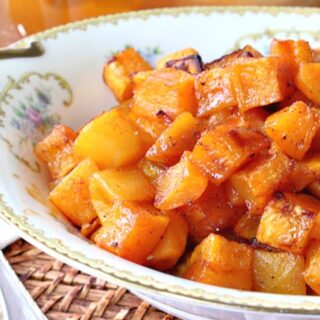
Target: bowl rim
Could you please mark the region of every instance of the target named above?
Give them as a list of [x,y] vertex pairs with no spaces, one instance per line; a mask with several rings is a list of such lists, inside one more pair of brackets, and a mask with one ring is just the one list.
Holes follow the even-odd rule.
[[[17,229],[19,235],[45,252],[87,273],[94,273],[109,281],[141,291],[160,294],[169,297],[203,305],[213,304],[230,308],[273,313],[278,312],[290,314],[320,314],[320,297],[283,295],[248,291],[242,291],[252,298],[245,300],[241,299],[241,304],[236,294],[242,293],[240,290],[217,287],[199,283],[200,290],[195,291],[182,284],[191,281],[181,278],[181,285],[170,285],[170,279],[171,275],[167,275],[168,283],[162,284],[155,278],[137,276],[130,272],[126,273],[109,264],[97,265],[57,241],[47,238],[24,219],[17,216],[0,193],[0,214],[3,218]],[[78,30],[84,31],[90,26],[97,26],[101,24],[116,24],[122,20],[137,19],[146,20],[151,17],[160,16],[176,16],[193,14],[208,15],[215,13],[234,13],[240,15],[248,13],[264,13],[276,16],[283,13],[288,14],[296,14],[307,16],[314,14],[320,14],[320,8],[306,7],[262,6],[192,6],[188,7],[180,7],[153,9],[105,15],[72,22],[45,30],[29,36],[13,43],[10,47],[15,48],[23,47],[31,41],[38,40],[56,39],[61,34]],[[299,299],[300,296],[301,302],[289,303],[287,301]],[[209,292],[209,288],[216,288],[218,293]],[[218,291],[223,291],[224,295],[220,296]],[[288,303],[284,308],[283,299]],[[160,271],[154,271],[155,275]]]

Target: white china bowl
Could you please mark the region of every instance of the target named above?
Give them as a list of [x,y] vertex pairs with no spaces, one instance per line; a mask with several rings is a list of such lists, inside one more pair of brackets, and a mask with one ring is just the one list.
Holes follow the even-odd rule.
[[320,10],[314,9],[267,7],[201,7],[144,11],[101,17],[69,24],[37,34],[17,43],[12,47],[21,47],[34,40],[41,41],[46,53],[41,57],[0,60],[0,214],[6,221],[15,226],[22,237],[49,254],[87,273],[125,287],[162,309],[185,319],[320,319],[320,297],[279,295],[242,291],[206,285],[185,280],[128,262],[96,247],[78,235],[71,227],[59,221],[46,204],[48,178],[46,172],[36,161],[33,154],[33,146],[43,136],[48,133],[54,124],[61,123],[77,128],[102,111],[109,109],[117,103],[102,81],[102,68],[105,61],[114,52],[128,45],[136,48],[152,62],[163,55],[185,47],[193,47],[198,49],[204,60],[209,61],[245,44],[252,44],[263,52],[267,52],[271,38],[302,38],[310,41],[313,46],[320,45]]

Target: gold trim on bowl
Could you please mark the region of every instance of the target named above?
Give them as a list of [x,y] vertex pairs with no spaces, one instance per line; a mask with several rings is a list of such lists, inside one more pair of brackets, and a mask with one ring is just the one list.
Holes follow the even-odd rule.
[[[185,298],[187,303],[193,302],[204,305],[208,305],[208,303],[227,306],[240,309],[269,312],[276,312],[296,314],[320,314],[320,298],[301,296],[301,303],[290,303],[290,295],[277,295],[280,299],[268,299],[276,296],[271,294],[255,293],[254,298],[247,299],[246,294],[241,298],[231,293],[239,290],[225,289],[225,294],[209,292],[204,289],[205,285],[199,284],[199,289],[194,290],[182,285],[164,284],[152,277],[138,276],[126,270],[121,270],[109,265],[105,261],[88,259],[83,253],[74,251],[69,248],[58,239],[47,238],[42,230],[38,230],[30,224],[27,217],[15,215],[13,209],[5,202],[4,197],[0,193],[0,215],[7,221],[16,226],[27,240],[36,245],[38,244],[57,257],[62,257],[70,263],[80,263],[85,268],[90,268],[110,281],[142,291],[161,294],[168,297]],[[281,13],[296,14],[307,16],[314,14],[320,15],[320,9],[310,8],[280,7],[186,7],[182,8],[156,9],[104,16],[79,21],[60,26],[38,33],[15,43],[11,48],[22,48],[32,41],[36,40],[40,41],[57,38],[61,34],[76,30],[86,30],[88,26],[93,26],[103,24],[116,24],[122,20],[135,19],[145,19],[155,16],[169,15],[175,17],[182,15],[194,14],[209,15],[213,13],[231,13],[242,15],[249,12],[253,13],[260,12],[276,16]]]

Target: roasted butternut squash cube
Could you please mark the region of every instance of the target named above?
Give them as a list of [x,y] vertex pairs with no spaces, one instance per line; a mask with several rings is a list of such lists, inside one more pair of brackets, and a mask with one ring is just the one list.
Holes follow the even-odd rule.
[[102,227],[95,236],[94,240],[98,246],[119,256],[128,260],[141,264],[146,264],[147,258],[152,252],[158,244],[165,233],[169,223],[169,217],[163,214],[150,205],[141,205],[131,202],[118,203],[113,206],[108,218]]
[[100,185],[100,189],[104,194],[106,199],[110,202],[117,201],[141,201],[152,202],[154,198],[155,194],[155,188],[144,174],[141,170],[134,166],[122,168],[114,169],[106,169],[102,171],[94,173],[91,178],[91,180],[95,180]]
[[[207,129],[212,129],[219,125],[221,125],[231,120],[234,121],[240,117],[240,114],[237,107],[234,107],[230,108],[225,108],[214,110],[210,116],[205,124],[204,129],[203,131]],[[207,118],[201,118],[203,122]]]
[[251,240],[255,238],[257,233],[258,227],[260,222],[261,216],[247,212],[240,218],[234,228],[234,232],[239,236],[246,239]]
[[92,158],[101,169],[119,167],[132,164],[139,160],[143,155],[147,149],[148,145],[137,127],[127,116],[123,110],[116,108],[101,115],[93,120],[83,127],[74,143],[74,149],[79,155]]
[[257,240],[261,242],[282,250],[291,252],[295,254],[302,254],[306,246],[310,236],[310,233],[314,225],[316,216],[320,210],[320,203],[310,196],[301,194],[292,194],[286,193],[282,194],[278,193],[276,197],[267,205],[262,216],[257,233]]
[[320,85],[319,81],[320,77],[320,63],[306,63],[300,65],[295,79],[295,84],[299,90],[313,102],[318,105],[320,104]]
[[228,54],[223,56],[220,58],[208,63],[205,65],[206,69],[219,68],[224,68],[232,66],[253,58],[259,58],[263,55],[251,46],[250,45],[246,45],[245,47],[234,51]]
[[234,95],[233,88],[231,81],[232,68],[214,68],[203,72],[198,75],[195,80],[195,88],[196,96],[198,104],[197,116],[206,116],[210,115],[214,111],[223,108],[228,108],[237,106],[237,101]]
[[249,160],[253,158],[257,153],[269,147],[269,139],[268,139],[260,133],[253,129],[242,127],[235,127],[231,124],[225,124],[208,130],[204,132],[194,148],[192,154],[192,160],[199,168],[202,172],[208,176],[212,183],[219,185],[226,180],[237,170]]
[[186,151],[179,162],[160,175],[157,181],[155,201],[155,205],[158,209],[165,210],[169,210],[180,207],[199,198],[205,190],[208,184],[208,180],[191,161],[191,153]]
[[267,134],[277,145],[282,151],[293,158],[301,160],[310,147],[313,139],[320,126],[319,117],[315,111],[303,102],[297,102],[292,105],[273,114],[268,117],[265,123],[265,129]]
[[133,92],[133,83],[132,78],[134,74],[138,72],[143,71],[151,70],[151,67],[145,59],[133,48],[126,48],[125,50],[121,51],[113,56],[111,60],[106,63],[104,67],[103,74],[104,81],[114,94],[118,101],[122,102],[128,99],[132,96]]
[[147,152],[146,154],[146,158],[154,162],[159,163],[165,165],[170,165],[174,164],[178,162],[183,152],[186,151],[192,150],[196,142],[197,138],[197,122],[190,112],[185,112],[180,114],[166,130],[164,130],[160,136]]
[[252,213],[261,214],[263,213],[264,206],[269,202],[273,193],[278,190],[281,182],[288,176],[291,165],[290,159],[280,151],[272,153],[269,153],[258,158],[242,169],[231,176],[229,182],[232,188],[238,192],[241,198],[245,200],[247,207]]
[[56,187],[49,193],[49,200],[71,221],[76,225],[81,226],[91,222],[97,216],[93,207],[90,201],[89,184],[89,180],[92,174],[98,171],[98,167],[96,165],[90,158],[86,158],[79,163],[68,175],[64,177]]
[[313,240],[311,243],[308,247],[306,253],[306,267],[304,273],[304,278],[308,286],[313,290],[319,295],[320,293],[320,241]]
[[192,237],[198,241],[203,239],[212,233],[215,233],[231,226],[237,211],[229,203],[223,186],[216,186],[211,183],[209,183],[207,188],[200,198],[180,208],[181,213],[183,214],[187,221],[189,226],[189,231]]
[[168,67],[168,62],[173,61],[171,60],[176,60],[180,59],[185,58],[192,55],[198,55],[198,51],[192,48],[186,48],[172,53],[161,58],[157,63],[157,69],[161,69],[163,68],[170,67],[169,65]]
[[320,216],[319,212],[316,217],[315,220],[315,222],[312,229],[310,234],[310,238],[313,239],[320,240]]
[[193,253],[191,259],[191,266],[187,272],[185,277],[191,280],[204,283],[231,288],[246,290],[252,290],[252,275],[253,249],[247,245],[229,241],[221,236],[213,234],[211,234],[200,243]]
[[243,112],[252,108],[269,105],[281,101],[286,97],[287,91],[287,82],[284,73],[282,69],[281,60],[276,57],[269,57],[265,58],[260,58],[249,60],[246,62],[234,66],[232,76],[232,80],[235,96],[241,112]]
[[142,158],[137,164],[138,167],[144,174],[149,180],[152,184],[156,184],[156,181],[159,176],[166,170],[166,167],[156,164],[145,158]]
[[46,163],[49,169],[52,179],[58,179],[64,176],[70,172],[81,160],[80,156],[75,153],[73,149],[73,143],[77,136],[75,132],[70,128],[63,125],[59,125],[54,127],[50,134],[42,140],[36,145],[35,152],[36,156],[41,160]]
[[194,114],[196,110],[196,102],[194,88],[194,80],[193,76],[183,71],[171,68],[162,69],[140,73],[134,77],[135,88],[134,91],[134,100],[132,109],[134,112],[143,116],[152,117],[160,113],[166,114],[169,118],[173,120],[180,114],[187,111]]
[[236,189],[234,189],[229,179],[224,184],[223,183],[226,194],[228,200],[232,206],[241,207],[246,207],[245,200],[244,200]]
[[253,266],[254,284],[254,290],[262,292],[287,294],[302,295],[306,295],[306,286],[303,275],[304,269],[304,260],[303,256],[296,255],[286,252],[270,252],[262,250],[254,250]]
[[154,268],[161,270],[167,270],[172,269],[183,254],[186,246],[188,233],[188,225],[184,218],[178,213],[174,211],[169,211],[168,215],[170,219],[167,229],[164,234],[162,238],[150,255],[147,257],[148,265]]

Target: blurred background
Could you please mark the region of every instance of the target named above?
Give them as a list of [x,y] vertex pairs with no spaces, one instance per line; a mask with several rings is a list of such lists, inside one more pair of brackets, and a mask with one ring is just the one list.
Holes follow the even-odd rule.
[[320,6],[320,0],[221,0],[0,0],[0,47],[5,46],[27,35],[64,23],[89,17],[93,17],[106,14],[153,8],[180,6],[201,5],[271,5],[294,6]]

